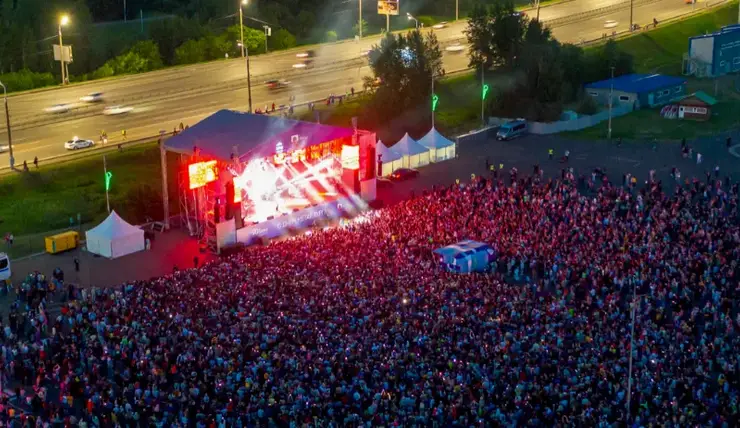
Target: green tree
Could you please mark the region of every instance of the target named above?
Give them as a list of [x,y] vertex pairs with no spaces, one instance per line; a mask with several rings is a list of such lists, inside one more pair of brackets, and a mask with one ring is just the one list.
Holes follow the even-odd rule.
[[296,46],[296,38],[289,32],[285,29],[281,28],[274,32],[270,39],[270,45],[272,50],[277,50],[288,49]]
[[496,64],[511,66],[521,51],[528,24],[526,16],[516,12],[511,2],[502,3],[496,2],[492,7],[488,8],[480,4],[476,5],[471,12],[465,32],[470,45],[469,49],[470,67],[489,69]]
[[432,33],[423,34],[417,30],[404,35],[387,34],[381,41],[380,45],[375,45],[368,56],[370,65],[375,76],[380,82],[373,97],[371,110],[375,115],[375,120],[382,123],[391,119],[406,111],[428,103],[431,93],[431,80],[434,75],[436,79],[442,75],[441,50],[436,36]]
[[326,34],[326,41],[330,43],[335,42],[336,42],[338,37],[336,32],[334,31],[327,31]]
[[207,53],[205,43],[202,38],[197,40],[188,40],[175,50],[175,64],[191,64],[205,61]]
[[[368,35],[368,24],[366,20],[362,19],[361,23],[362,25],[362,32],[363,36]],[[360,32],[360,24],[359,22],[354,25],[353,24],[352,30],[354,34],[359,36]]]
[[467,27],[464,31],[469,44],[469,67],[478,69],[482,67],[486,70],[490,69],[494,63],[494,53],[492,39],[492,31],[489,14],[487,8],[478,2],[472,10],[469,18]]

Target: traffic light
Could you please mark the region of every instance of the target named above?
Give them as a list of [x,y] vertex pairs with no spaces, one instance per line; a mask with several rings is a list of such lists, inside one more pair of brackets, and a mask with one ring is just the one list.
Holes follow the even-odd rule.
[[488,84],[484,84],[482,88],[482,98],[484,101],[487,97],[488,92],[489,90],[489,86]]
[[435,94],[433,94],[432,101],[432,111],[435,112],[436,110],[439,99],[439,97]]
[[106,192],[109,191],[110,187],[110,183],[112,178],[113,173],[109,171],[105,173],[105,188]]

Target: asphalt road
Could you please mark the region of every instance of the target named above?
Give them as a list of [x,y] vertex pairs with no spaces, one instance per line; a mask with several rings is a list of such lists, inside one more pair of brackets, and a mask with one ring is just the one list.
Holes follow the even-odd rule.
[[[10,96],[11,115],[16,165],[37,156],[42,159],[64,153],[63,142],[75,136],[97,140],[102,129],[109,134],[109,145],[121,142],[121,130],[126,128],[128,140],[156,135],[161,130],[171,131],[182,122],[190,125],[222,108],[246,110],[248,105],[245,64],[243,59],[228,60],[166,70],[118,79],[96,82],[67,88]],[[371,73],[362,54],[379,40],[374,36],[358,43],[350,42],[322,45],[316,48],[317,57],[313,69],[295,69],[297,50],[253,57],[251,63],[253,105],[255,109],[270,104],[289,104],[289,97],[294,95],[296,104],[327,97],[330,93],[343,94],[352,87],[362,88],[362,77]],[[626,30],[629,25],[629,9],[624,9],[589,18],[584,21],[555,27],[552,34],[561,41],[576,42],[598,38],[605,32]],[[659,0],[653,3],[636,6],[634,10],[635,22],[644,25],[656,18],[660,21],[689,12],[692,7],[684,4],[683,0]],[[623,2],[612,0],[575,0],[540,9],[540,16],[544,22]],[[106,104],[88,105],[64,114],[54,115],[44,113],[42,109],[57,103],[74,102],[89,92],[105,92]],[[445,47],[463,38],[464,21],[435,32]],[[444,52],[444,69],[451,71],[467,67],[467,54]],[[125,104],[136,109],[127,115],[109,117],[101,115],[104,105]],[[284,78],[292,82],[290,89],[279,91],[267,91],[263,82],[270,78]],[[8,153],[0,154],[0,165],[8,165]],[[607,20],[618,22],[616,28],[604,28]],[[4,136],[4,120],[0,134]]]

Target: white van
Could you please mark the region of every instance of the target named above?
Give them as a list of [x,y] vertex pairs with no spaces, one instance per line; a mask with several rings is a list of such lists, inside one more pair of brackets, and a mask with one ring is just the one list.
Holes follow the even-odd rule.
[[0,252],[0,283],[5,282],[10,283],[11,273],[10,260],[6,253]]
[[512,139],[526,134],[527,130],[527,124],[526,120],[522,119],[518,119],[502,124],[496,134],[496,138],[500,141]]

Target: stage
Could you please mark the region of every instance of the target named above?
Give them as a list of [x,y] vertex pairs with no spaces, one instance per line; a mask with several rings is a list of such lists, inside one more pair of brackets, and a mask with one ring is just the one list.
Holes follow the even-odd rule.
[[375,134],[366,131],[310,123],[263,115],[257,115],[221,110],[165,142],[162,149],[181,155],[178,179],[180,207],[192,236],[196,235],[213,251],[238,242],[248,244],[258,239],[271,239],[341,218],[349,218],[367,210],[367,203],[375,199]]

